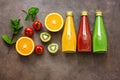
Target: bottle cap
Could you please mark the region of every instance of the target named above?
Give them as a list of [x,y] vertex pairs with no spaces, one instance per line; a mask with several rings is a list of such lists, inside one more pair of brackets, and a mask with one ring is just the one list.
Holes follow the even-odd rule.
[[97,11],[96,14],[96,16],[102,16],[102,12],[101,11]]
[[66,15],[68,16],[72,16],[73,12],[71,11],[67,11]]
[[87,11],[82,11],[81,14],[81,16],[85,16],[89,14],[88,13]]

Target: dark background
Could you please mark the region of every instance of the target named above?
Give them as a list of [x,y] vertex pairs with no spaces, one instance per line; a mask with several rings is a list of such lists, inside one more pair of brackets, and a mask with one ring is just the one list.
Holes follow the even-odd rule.
[[[43,28],[44,29],[39,32],[35,32],[33,39],[34,39],[36,45],[40,44],[45,46],[45,51],[44,55],[40,56],[33,54],[28,57],[23,57],[17,54],[16,50],[15,50],[14,46],[9,47],[9,46],[4,43],[2,39],[0,39],[0,80],[120,80],[120,76],[119,78],[120,72],[120,42],[120,12],[120,0],[0,0],[0,37],[4,34],[8,34],[12,36],[10,29],[10,19],[13,18],[21,18],[21,23],[24,24],[24,27],[21,31],[16,37],[17,38],[24,35],[23,30],[26,26],[31,26],[32,22],[32,21],[25,22],[24,19],[26,15],[20,10],[26,10],[31,7],[34,6],[39,7],[40,11],[37,17],[43,24]],[[89,19],[91,31],[92,33],[95,19],[95,13],[98,9],[99,10],[103,11],[104,22],[106,27],[106,29],[108,36],[108,50],[107,54],[100,55],[86,54],[62,54],[61,49],[61,41],[62,29],[60,32],[56,33],[51,33],[52,37],[52,40],[48,43],[45,44],[41,43],[40,39],[39,38],[39,34],[43,31],[47,31],[44,27],[44,19],[47,14],[51,12],[56,12],[60,13],[63,17],[65,20],[65,14],[67,10],[72,10],[74,15],[75,24],[76,32],[78,32],[79,23],[80,19],[80,12],[83,10],[87,10],[89,13]],[[54,42],[58,43],[60,48],[59,51],[56,55],[50,55],[46,49],[48,44]],[[8,55],[8,52],[9,48],[10,50]]]

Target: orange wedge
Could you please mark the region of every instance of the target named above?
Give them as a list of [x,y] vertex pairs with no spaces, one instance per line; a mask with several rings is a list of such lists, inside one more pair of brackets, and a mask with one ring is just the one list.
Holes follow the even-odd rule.
[[54,32],[60,31],[62,29],[64,22],[63,17],[58,13],[49,13],[45,18],[45,26],[49,31]]
[[19,54],[23,56],[27,56],[31,54],[32,54],[32,53],[34,50],[34,43],[32,39],[28,37],[21,37],[17,40],[16,45],[16,50]]

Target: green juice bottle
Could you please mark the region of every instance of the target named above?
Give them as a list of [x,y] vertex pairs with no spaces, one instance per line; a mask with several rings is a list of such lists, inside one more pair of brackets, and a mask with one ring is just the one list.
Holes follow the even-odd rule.
[[101,11],[97,11],[99,12],[96,12],[96,19],[94,28],[93,37],[93,52],[96,53],[103,53],[107,51],[107,46],[108,48],[107,41],[107,37],[105,28],[102,16],[102,12]]

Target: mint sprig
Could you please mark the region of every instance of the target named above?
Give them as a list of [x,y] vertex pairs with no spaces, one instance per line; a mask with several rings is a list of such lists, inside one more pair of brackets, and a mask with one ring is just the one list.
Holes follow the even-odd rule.
[[12,23],[11,28],[12,33],[16,35],[17,33],[18,35],[19,30],[24,27],[22,26],[24,25],[20,24],[20,19],[11,19],[11,25]]
[[34,21],[39,11],[39,8],[36,7],[32,7],[28,9],[28,12],[27,12],[23,10],[22,11],[27,14],[26,15],[25,21],[28,21],[30,18],[31,16],[32,20],[33,21]]
[[12,19],[10,20],[11,22],[11,31],[13,35],[12,38],[10,37],[6,34],[2,35],[2,39],[8,44],[11,45],[15,43],[16,43],[17,39],[13,39],[14,37],[14,35],[18,34],[19,30],[24,27],[22,26],[24,25],[20,24],[20,19]]

